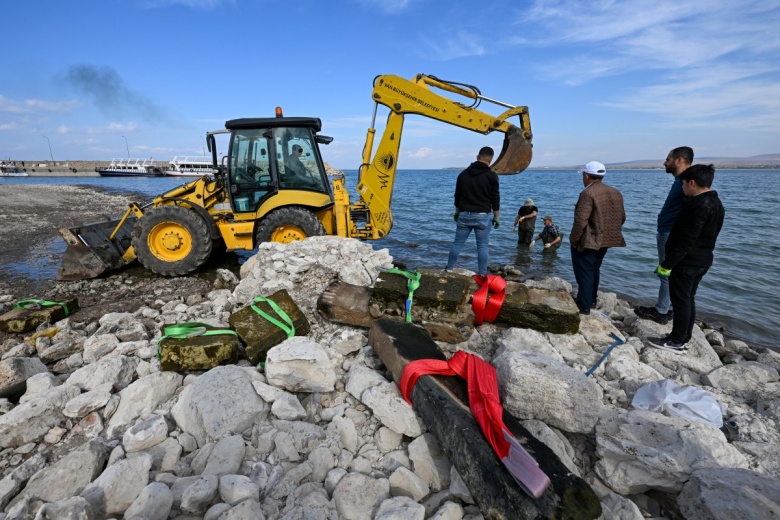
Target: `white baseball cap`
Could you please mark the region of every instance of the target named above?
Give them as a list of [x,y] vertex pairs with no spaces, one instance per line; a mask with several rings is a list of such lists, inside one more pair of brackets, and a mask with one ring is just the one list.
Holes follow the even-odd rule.
[[606,169],[605,165],[599,162],[595,161],[591,161],[586,164],[582,170],[580,170],[581,173],[585,173],[590,175],[603,177],[606,173]]

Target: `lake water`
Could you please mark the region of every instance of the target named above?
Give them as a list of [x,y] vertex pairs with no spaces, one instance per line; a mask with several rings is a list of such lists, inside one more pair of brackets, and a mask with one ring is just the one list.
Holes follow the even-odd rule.
[[[780,303],[774,291],[780,283],[780,272],[776,266],[780,243],[775,233],[780,225],[780,214],[771,210],[775,203],[772,187],[780,181],[780,170],[718,170],[713,186],[726,208],[726,219],[716,247],[714,264],[701,283],[697,297],[698,318],[717,326],[722,326],[753,345],[780,347]],[[557,276],[575,284],[568,245],[574,206],[582,187],[581,176],[572,170],[528,170],[520,175],[501,177],[502,210],[501,227],[491,233],[490,263],[515,265],[528,277]],[[394,228],[387,238],[373,243],[376,248],[387,247],[394,259],[412,267],[444,268],[454,235],[453,192],[458,170],[399,170],[393,200]],[[656,217],[672,182],[672,176],[661,170],[609,170],[604,182],[619,189],[624,195],[627,218],[623,231],[628,247],[610,249],[602,265],[601,287],[637,303],[652,304],[657,294],[658,280],[653,271],[657,263],[655,240]],[[528,197],[533,198],[541,215],[551,214],[567,237],[556,255],[542,254],[540,243],[532,253],[524,247],[518,249],[511,228],[518,208]],[[0,185],[11,183],[92,185],[119,191],[139,192],[152,197],[181,184],[183,180],[172,178],[28,178],[0,178]],[[476,270],[476,249],[472,237],[458,262],[460,267]],[[33,276],[54,277],[59,265],[37,265],[29,271]],[[358,172],[347,170],[347,185],[354,189]],[[55,241],[51,248],[64,250],[64,241]],[[541,232],[542,224],[538,217],[536,232]]]

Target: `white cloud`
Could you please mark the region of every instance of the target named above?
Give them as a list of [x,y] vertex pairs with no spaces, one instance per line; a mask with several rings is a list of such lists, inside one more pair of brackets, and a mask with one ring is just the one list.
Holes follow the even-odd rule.
[[370,9],[377,9],[387,14],[399,14],[407,11],[414,2],[413,0],[358,0],[359,3]]
[[15,114],[31,114],[40,113],[67,112],[80,105],[78,101],[71,100],[60,102],[54,102],[35,99],[16,100],[7,98],[0,94],[0,112],[5,112]]
[[[616,109],[657,114],[676,127],[698,127],[710,124],[772,128],[777,131],[780,117],[780,32],[776,29],[780,18],[780,5],[757,0],[733,1],[684,2],[661,0],[649,4],[640,0],[615,1],[611,0],[538,0],[532,9],[524,14],[519,23],[534,24],[539,37],[529,41],[553,54],[552,58],[537,67],[545,77],[568,85],[579,86],[600,78],[620,76],[638,87],[626,94],[624,84],[617,82],[604,92],[603,97],[613,96],[617,98],[598,104]],[[609,94],[622,87],[624,94]]]
[[423,47],[420,53],[422,57],[439,61],[446,61],[471,56],[481,56],[487,53],[486,48],[480,36],[463,31],[458,31],[454,34],[441,35],[433,39],[425,36],[421,38],[421,43]]
[[214,9],[224,4],[235,4],[235,0],[149,0],[145,3],[145,7],[150,8],[156,8],[172,6],[180,6],[198,10],[202,10],[206,11]]

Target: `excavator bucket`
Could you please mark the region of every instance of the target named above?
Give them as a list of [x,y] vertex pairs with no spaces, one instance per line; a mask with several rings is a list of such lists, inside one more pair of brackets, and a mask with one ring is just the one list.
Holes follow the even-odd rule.
[[78,280],[94,278],[105,272],[123,267],[133,259],[125,260],[125,254],[131,246],[131,233],[137,220],[134,215],[124,219],[110,220],[81,226],[73,228],[60,228],[59,232],[68,245],[62,260],[61,266],[57,275],[57,279],[64,280]]
[[491,169],[500,175],[510,175],[520,173],[526,169],[530,163],[532,158],[532,145],[531,140],[527,133],[516,127],[515,127],[505,134],[502,150],[497,159],[491,167]]

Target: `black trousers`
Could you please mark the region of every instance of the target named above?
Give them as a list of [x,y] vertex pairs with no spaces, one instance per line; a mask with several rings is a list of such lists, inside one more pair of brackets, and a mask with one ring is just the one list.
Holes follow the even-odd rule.
[[668,339],[676,343],[687,343],[691,338],[696,316],[695,297],[699,283],[710,267],[688,266],[678,266],[673,269],[669,279],[670,298],[674,310],[672,330]]
[[581,310],[590,309],[596,302],[600,278],[600,269],[603,259],[607,252],[608,248],[602,248],[597,250],[587,249],[579,251],[572,245],[571,250],[572,264],[574,273],[578,286],[578,290],[575,301]]

